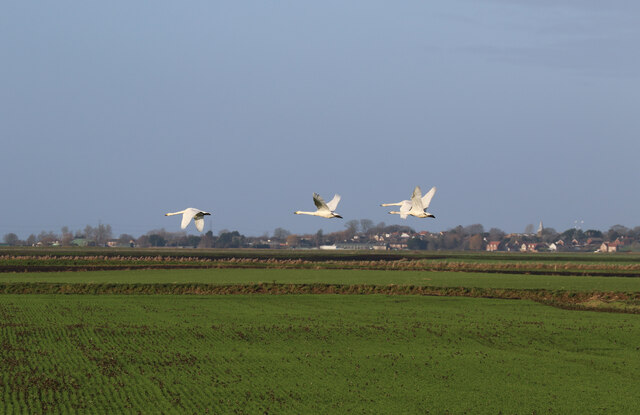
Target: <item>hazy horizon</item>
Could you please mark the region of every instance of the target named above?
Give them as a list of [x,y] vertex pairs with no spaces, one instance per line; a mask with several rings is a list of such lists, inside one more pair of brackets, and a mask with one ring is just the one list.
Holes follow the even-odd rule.
[[[634,210],[639,203],[637,160],[640,148],[640,56],[638,52],[640,4],[620,0],[608,2],[566,0],[527,2],[453,0],[446,2],[408,2],[396,4],[378,1],[304,3],[232,2],[76,3],[4,3],[0,15],[1,138],[0,167],[2,200],[0,234],[15,233],[23,239],[33,233],[111,224],[114,234],[127,233],[137,236],[154,229],[179,230],[179,219],[164,217],[164,213],[193,207],[212,212],[214,234],[225,228],[256,237],[280,227],[297,234],[340,231],[349,219],[365,219],[435,232],[477,223],[509,232],[522,232],[527,224],[543,224],[562,232],[582,220],[581,229],[608,230],[612,225],[639,226]],[[425,192],[432,186],[439,187],[429,209],[437,218],[402,220],[378,204],[408,199],[417,184]],[[313,191],[329,200],[335,192],[343,196],[337,210],[345,220],[295,216],[293,210],[313,210]]]
[[[67,227],[69,232],[74,235],[79,234],[84,234],[84,230],[88,225],[94,229],[101,225],[111,226],[113,239],[117,239],[121,235],[129,235],[137,238],[141,236],[155,233],[161,231],[172,233],[184,233],[188,235],[203,235],[211,230],[215,236],[225,232],[237,231],[237,229],[233,229],[221,227],[215,227],[209,217],[205,217],[205,227],[202,232],[198,232],[192,222],[184,230],[180,228],[180,218],[174,219],[169,227],[165,226],[146,230],[139,233],[129,232],[125,230],[118,230],[108,223],[99,222],[96,224],[90,224],[77,228]],[[432,233],[438,233],[444,231],[449,231],[459,226],[468,227],[479,225],[483,225],[484,231],[488,233],[491,229],[496,228],[508,234],[521,234],[536,233],[540,223],[530,223],[526,225],[520,230],[505,230],[501,228],[482,224],[459,224],[446,229],[422,229],[414,226],[426,219],[415,219],[415,223],[411,219],[401,222],[396,221],[392,222],[373,222],[374,227],[383,223],[387,226],[399,225],[411,228],[418,232],[426,230]],[[276,229],[284,229],[292,234],[303,235],[314,235],[319,229],[326,233],[340,231],[347,229],[346,228],[346,223],[353,219],[344,219],[341,221],[345,226],[332,231],[327,231],[320,226],[316,231],[304,232],[291,231],[289,228],[278,226],[259,234],[244,234],[244,236],[250,237],[273,236]],[[543,225],[544,229],[549,229],[553,228],[556,232],[561,233],[571,229],[575,229],[584,231],[593,230],[600,231],[605,234],[611,227],[618,225],[624,226],[632,230],[640,225],[630,226],[623,224],[615,224],[610,227],[601,229],[589,227],[584,227],[585,223],[582,221],[574,221],[573,225],[569,227],[560,229],[549,226]],[[31,235],[37,236],[42,232],[52,232],[60,236],[62,235],[61,229],[43,229],[23,235],[16,234],[20,240],[25,240]],[[531,227],[533,231],[524,228]],[[366,218],[354,219],[358,221]],[[0,237],[5,236],[3,233]]]

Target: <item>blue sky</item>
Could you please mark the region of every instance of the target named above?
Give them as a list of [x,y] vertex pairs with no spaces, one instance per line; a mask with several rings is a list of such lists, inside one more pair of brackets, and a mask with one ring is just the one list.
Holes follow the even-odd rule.
[[[226,228],[257,236],[281,226],[296,233],[343,230],[344,221],[292,215],[293,210],[311,210],[313,191],[330,199],[335,192],[343,196],[337,211],[346,218],[410,225],[417,230],[437,231],[477,223],[515,233],[543,219],[545,225],[564,231],[580,218],[586,228],[608,229],[612,225],[640,226],[637,159],[640,152],[640,53],[639,3],[630,1],[448,1],[434,2],[412,1],[238,2],[12,2],[0,5],[0,178],[0,236],[12,231],[21,236],[68,226],[73,230],[104,223],[111,224],[115,233],[142,234],[152,229],[179,230],[179,219],[163,217],[164,213],[192,207],[213,211],[213,232]],[[378,204],[409,198],[414,185],[439,187],[430,209],[436,220],[400,219]]]

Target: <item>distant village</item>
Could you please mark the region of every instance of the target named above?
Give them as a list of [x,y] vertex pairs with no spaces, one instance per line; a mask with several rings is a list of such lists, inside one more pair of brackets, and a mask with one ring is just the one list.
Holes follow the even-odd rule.
[[527,225],[523,233],[506,233],[496,228],[485,230],[481,224],[456,227],[442,232],[416,231],[409,226],[376,224],[367,219],[346,221],[345,230],[326,234],[321,229],[312,234],[294,234],[283,228],[276,228],[271,235],[245,236],[236,231],[222,230],[216,235],[210,230],[203,234],[195,235],[184,232],[169,232],[164,229],[154,230],[137,237],[127,234],[114,237],[110,225],[87,226],[82,230],[72,232],[64,226],[60,233],[46,232],[30,236],[25,240],[21,240],[13,233],[4,235],[2,246],[28,246],[43,247],[54,246],[151,247],[200,248],[306,249],[338,250],[342,249],[369,250],[443,250],[509,252],[640,252],[640,227],[628,228],[622,225],[616,225],[605,231],[574,228],[561,232],[543,226],[541,221],[536,231],[533,225]]

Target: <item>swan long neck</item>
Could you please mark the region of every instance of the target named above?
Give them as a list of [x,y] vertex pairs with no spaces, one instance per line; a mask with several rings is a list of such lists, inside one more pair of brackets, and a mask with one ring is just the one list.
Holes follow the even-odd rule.
[[183,214],[185,212],[184,210],[183,211],[167,213],[166,212],[165,216],[170,216]]
[[400,202],[396,203],[385,203],[380,205],[384,207],[395,206],[400,206],[403,204]]
[[317,212],[300,211],[295,211],[294,214],[301,214],[308,215],[317,216]]

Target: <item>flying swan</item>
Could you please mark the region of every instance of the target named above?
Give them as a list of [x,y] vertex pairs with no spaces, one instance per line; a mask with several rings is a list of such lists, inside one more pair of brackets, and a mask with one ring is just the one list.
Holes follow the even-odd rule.
[[391,203],[381,204],[381,206],[401,206],[399,211],[390,211],[389,214],[399,214],[402,219],[406,219],[408,215],[414,216],[420,218],[435,218],[434,215],[426,211],[430,204],[431,200],[435,194],[437,187],[433,187],[422,197],[420,186],[416,186],[413,192],[411,200],[406,200],[396,203]]
[[313,197],[314,203],[317,207],[317,211],[313,212],[299,211],[295,211],[294,214],[301,214],[308,215],[317,216],[325,218],[341,218],[343,217],[334,212],[341,198],[337,193],[330,202],[326,203],[319,194],[313,192]]
[[204,228],[204,216],[212,214],[198,209],[192,208],[188,208],[182,211],[170,213],[166,213],[165,216],[170,216],[182,214],[181,229],[185,229],[188,225],[193,218],[196,227],[198,231],[202,232]]

